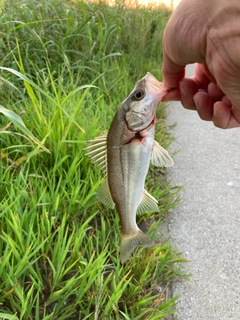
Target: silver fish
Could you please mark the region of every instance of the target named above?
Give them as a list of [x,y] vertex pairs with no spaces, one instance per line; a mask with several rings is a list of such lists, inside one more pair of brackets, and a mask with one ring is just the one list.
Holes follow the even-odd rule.
[[173,165],[173,161],[168,152],[157,143],[154,139],[154,134],[156,115],[156,110],[158,103],[167,92],[167,89],[152,74],[148,73],[142,79],[138,81],[129,95],[121,104],[115,116],[107,133],[88,142],[87,155],[91,157],[92,161],[99,165],[106,174],[107,178],[99,190],[98,195],[98,200],[112,208],[116,207],[120,218],[121,230],[120,259],[123,264],[129,258],[136,247],[152,247],[156,244],[138,228],[136,221],[136,214],[148,212],[158,212],[158,201],[143,188],[151,159],[153,166],[160,166],[169,167]]

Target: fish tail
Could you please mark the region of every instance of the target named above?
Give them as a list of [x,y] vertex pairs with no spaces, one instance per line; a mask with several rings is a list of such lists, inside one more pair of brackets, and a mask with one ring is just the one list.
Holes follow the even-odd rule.
[[130,259],[131,254],[134,250],[135,248],[140,247],[152,248],[155,244],[153,240],[151,239],[145,234],[140,230],[137,233],[131,236],[129,236],[121,235],[120,254],[120,259],[122,264],[124,264],[129,257]]

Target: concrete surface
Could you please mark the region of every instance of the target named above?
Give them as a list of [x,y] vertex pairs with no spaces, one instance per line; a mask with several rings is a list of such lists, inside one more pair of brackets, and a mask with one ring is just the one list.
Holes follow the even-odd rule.
[[[181,193],[182,203],[173,210],[169,217],[169,228],[171,243],[189,262],[184,265],[185,272],[191,274],[191,282],[182,281],[174,284],[172,290],[173,295],[181,294],[177,304],[178,312],[173,316],[174,320],[240,320],[240,129],[222,130],[214,127],[212,123],[201,120],[195,111],[185,110],[180,103],[174,102],[169,107],[168,124],[178,123],[173,130],[176,140],[171,146],[171,150],[181,150],[174,156],[175,166],[169,170],[172,185],[185,185]],[[193,66],[190,66],[188,73],[193,73]]]

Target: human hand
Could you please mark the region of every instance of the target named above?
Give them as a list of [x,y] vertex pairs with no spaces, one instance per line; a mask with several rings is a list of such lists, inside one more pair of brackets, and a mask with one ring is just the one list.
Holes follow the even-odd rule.
[[[240,10],[240,0],[234,0],[227,2],[223,0],[182,0],[172,15],[165,30],[163,40],[163,52],[164,56],[162,68],[163,78],[163,82],[165,86],[173,89],[164,97],[163,101],[176,100],[181,100],[182,105],[188,109],[196,110],[202,120],[211,120],[217,127],[224,128],[231,128],[240,126],[240,26],[239,22]],[[191,78],[184,78],[186,64],[198,62],[195,71],[195,75]]]

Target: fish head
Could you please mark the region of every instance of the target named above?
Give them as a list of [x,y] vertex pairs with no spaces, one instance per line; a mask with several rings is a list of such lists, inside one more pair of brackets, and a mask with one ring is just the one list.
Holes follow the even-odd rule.
[[138,81],[131,93],[123,103],[124,110],[126,111],[126,117],[125,117],[128,128],[133,131],[141,131],[145,129],[155,120],[157,104],[161,101],[163,96],[168,92],[166,87],[154,77],[151,73],[147,73],[142,79]]

